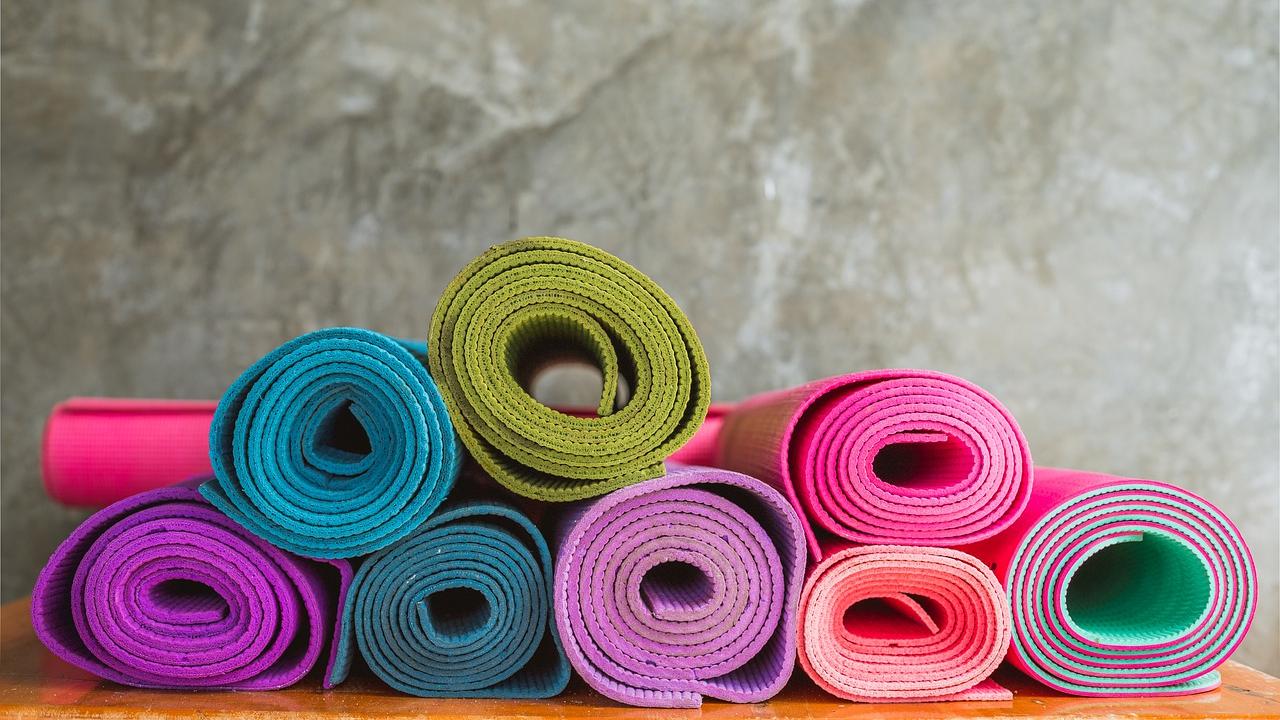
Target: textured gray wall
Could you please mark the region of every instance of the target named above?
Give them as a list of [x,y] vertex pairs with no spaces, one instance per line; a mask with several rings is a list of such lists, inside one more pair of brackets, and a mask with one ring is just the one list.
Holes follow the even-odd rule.
[[659,279],[693,318],[712,362],[715,396],[724,400],[845,370],[917,365],[965,375],[992,390],[1019,416],[1038,462],[1170,480],[1209,496],[1241,524],[1261,565],[1263,608],[1240,658],[1278,673],[1277,261],[1277,2],[1015,2],[667,3],[415,2],[8,2],[3,3],[3,597],[26,593],[43,558],[82,516],[46,501],[37,476],[41,419],[53,403],[71,394],[215,397],[243,366],[286,338],[320,325],[351,324],[422,337],[437,294],[454,271],[488,244],[527,234],[558,234],[597,243]]

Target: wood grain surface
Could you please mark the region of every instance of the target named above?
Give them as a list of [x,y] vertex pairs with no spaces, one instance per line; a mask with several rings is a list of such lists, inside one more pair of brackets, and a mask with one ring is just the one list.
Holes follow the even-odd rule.
[[1280,718],[1280,680],[1238,663],[1229,663],[1223,668],[1224,684],[1220,690],[1196,696],[1159,699],[1090,699],[1065,696],[1039,686],[1013,670],[1002,669],[996,678],[1016,692],[1012,702],[989,703],[859,704],[837,700],[821,692],[798,671],[787,689],[769,703],[741,706],[709,700],[700,710],[645,709],[624,706],[603,698],[575,679],[567,692],[554,699],[539,701],[501,701],[415,698],[392,691],[368,674],[358,674],[335,690],[323,691],[315,675],[290,689],[272,692],[192,692],[140,690],[102,681],[54,657],[36,640],[29,619],[29,600],[8,603],[0,611],[0,716],[16,718],[105,718],[139,720],[227,718],[271,719],[288,718],[521,718],[665,720],[676,718],[707,718],[717,720],[792,718],[834,719],[1029,718]]

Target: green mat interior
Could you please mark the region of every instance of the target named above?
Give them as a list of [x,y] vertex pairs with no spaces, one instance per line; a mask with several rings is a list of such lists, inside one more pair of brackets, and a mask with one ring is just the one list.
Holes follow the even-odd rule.
[[1131,642],[1135,636],[1151,640],[1175,638],[1199,622],[1208,607],[1211,589],[1208,572],[1200,558],[1186,544],[1166,534],[1149,532],[1103,547],[1083,562],[1068,584],[1066,595],[1066,609],[1071,620],[1083,631],[1101,641],[1116,643]]

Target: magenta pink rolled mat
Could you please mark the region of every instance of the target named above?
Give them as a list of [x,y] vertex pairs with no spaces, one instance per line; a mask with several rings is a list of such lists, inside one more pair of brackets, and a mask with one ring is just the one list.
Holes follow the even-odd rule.
[[666,476],[632,485],[571,509],[561,523],[556,553],[553,602],[557,628],[571,664],[593,689],[620,702],[647,707],[699,707],[703,695],[735,702],[762,702],[782,689],[794,669],[796,613],[805,563],[805,547],[800,522],[782,494],[751,477],[712,468],[672,466]]
[[1003,659],[1010,637],[1010,609],[1001,586],[990,570],[974,557],[953,549],[889,545],[852,547],[834,550],[809,573],[801,600],[798,633],[798,659],[806,672],[823,690],[842,698],[866,702],[909,702],[961,700],[1009,700],[1013,694],[988,678]]
[[97,676],[128,685],[158,688],[221,688],[257,690],[283,688],[300,680],[336,642],[336,613],[353,572],[346,561],[317,562],[294,556],[257,538],[209,505],[190,482],[133,495],[91,515],[56,550],[39,575],[32,594],[31,617],[37,637],[58,657]]
[[1013,525],[995,537],[965,548],[993,568],[1011,601],[1013,629],[1008,660],[1035,679],[1060,691],[1083,696],[1181,695],[1211,690],[1221,683],[1216,670],[1241,643],[1257,609],[1257,581],[1253,558],[1238,529],[1218,508],[1197,495],[1165,483],[1069,470],[1036,468],[1036,487],[1027,509]]
[[217,403],[213,401],[95,398],[71,398],[54,407],[45,424],[42,454],[42,473],[48,495],[66,506],[102,507],[139,492],[169,485],[195,476],[212,474],[209,456],[209,429]]
[[[42,471],[47,494],[62,505],[100,508],[137,493],[212,473],[209,455],[209,432],[217,401],[201,401],[80,397],[69,399],[55,406],[46,420],[42,456]],[[675,463],[713,465],[720,420],[730,406],[712,405],[706,421],[692,439],[669,459]],[[595,410],[565,411],[594,415]]]
[[828,378],[790,389],[754,396],[727,413],[719,432],[717,466],[758,477],[783,491],[804,519],[812,557],[822,558],[821,536],[859,543],[942,546],[956,546],[987,538],[1010,526],[1026,505],[1032,489],[1032,464],[1027,442],[1010,413],[991,394],[960,378],[924,370],[877,370]]

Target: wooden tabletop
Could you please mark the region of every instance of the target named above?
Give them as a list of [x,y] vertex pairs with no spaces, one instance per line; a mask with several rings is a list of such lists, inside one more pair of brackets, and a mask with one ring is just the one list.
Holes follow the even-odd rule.
[[1233,662],[1223,667],[1224,684],[1220,690],[1196,696],[1160,699],[1084,699],[1057,694],[1008,669],[1000,671],[996,678],[1016,693],[1013,701],[992,703],[860,704],[837,700],[820,691],[798,671],[787,689],[774,700],[760,705],[736,705],[709,700],[701,710],[646,709],[623,706],[599,696],[576,679],[568,691],[555,699],[539,701],[500,701],[415,698],[394,692],[370,676],[356,676],[335,690],[322,691],[315,677],[289,689],[272,692],[192,692],[140,690],[102,681],[52,656],[35,638],[29,619],[27,600],[6,604],[0,611],[0,717],[29,718],[256,718],[260,719],[336,717],[349,718],[624,718],[628,720],[671,720],[681,718],[710,718],[715,720],[795,718],[874,720],[957,717],[990,718],[1212,718],[1280,718],[1280,680]]

